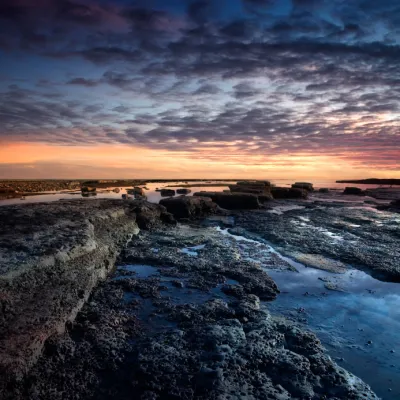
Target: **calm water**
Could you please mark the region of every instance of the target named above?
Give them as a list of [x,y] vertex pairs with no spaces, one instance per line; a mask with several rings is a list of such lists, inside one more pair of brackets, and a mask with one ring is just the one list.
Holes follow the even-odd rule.
[[[4,200],[0,200],[0,206],[4,205],[30,203],[56,201],[62,199],[84,199],[89,200],[102,198],[121,199],[122,194],[126,194],[126,188],[121,188],[118,194],[111,191],[116,187],[112,186],[110,188],[104,189],[98,189],[96,196],[88,197],[82,197],[81,192],[77,191],[73,193],[64,193],[56,192],[33,196],[27,196],[25,200],[21,200],[18,198]],[[161,183],[150,183],[145,186],[150,190],[145,190],[148,201],[155,203],[158,203],[162,197],[156,189],[166,188],[170,185],[184,185],[184,181],[175,181],[177,182]],[[336,183],[331,180],[319,180],[312,182],[315,188],[320,188],[324,187],[334,189],[343,189],[347,186],[356,186],[365,189],[379,187],[376,185],[362,185],[342,184]],[[221,191],[229,189],[228,184],[232,184],[236,181],[226,181],[227,186],[195,187],[188,188],[191,190],[190,196],[199,191]],[[277,186],[290,187],[296,180],[283,179],[285,180],[271,180],[271,182]],[[175,190],[180,187],[171,187]]]
[[[400,347],[400,285],[396,283],[382,282],[359,270],[349,267],[348,271],[342,274],[336,274],[308,267],[285,256],[275,250],[272,245],[228,233],[226,229],[218,229],[221,233],[237,240],[240,244],[240,251],[243,258],[248,258],[249,249],[257,247],[257,260],[262,260],[263,252],[267,254],[274,253],[294,267],[298,272],[287,270],[282,271],[267,269],[267,273],[275,280],[281,292],[275,301],[263,304],[274,314],[279,314],[302,324],[307,329],[314,331],[337,363],[364,380],[384,400],[400,400]],[[326,280],[335,285],[339,291],[328,290],[325,286]]]
[[[95,199],[121,199],[123,194],[127,194],[126,190],[130,188],[120,188],[120,193],[115,193],[112,191],[116,187],[112,187],[105,189],[97,189],[97,196],[86,197],[82,197],[80,190],[73,193],[63,193],[55,192],[50,194],[46,194],[33,196],[27,196],[25,200],[21,200],[18,198],[4,200],[0,200],[0,205],[20,204],[29,203],[46,202],[57,201],[63,199],[84,199],[89,201]],[[183,184],[183,182],[170,182],[168,183],[150,183],[145,186],[148,190],[145,189],[145,193],[149,202],[158,203],[162,197],[160,193],[156,189],[168,188],[168,185]],[[227,186],[203,187],[193,187],[189,188],[191,191],[190,196],[199,191],[218,191],[229,190],[228,183]],[[179,189],[179,187],[170,187],[174,190]]]

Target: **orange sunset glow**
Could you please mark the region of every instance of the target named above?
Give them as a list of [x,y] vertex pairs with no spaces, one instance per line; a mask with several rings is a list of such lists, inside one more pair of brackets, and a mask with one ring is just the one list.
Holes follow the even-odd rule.
[[[84,178],[125,178],[131,176],[150,179],[195,178],[214,177],[218,179],[243,178],[266,179],[264,177],[288,179],[334,179],[338,176],[345,178],[356,178],[365,176],[400,177],[400,171],[382,171],[379,167],[371,168],[356,162],[349,162],[346,155],[314,155],[307,153],[268,156],[245,154],[233,152],[220,159],[218,149],[211,149],[195,152],[182,152],[148,149],[131,146],[127,147],[122,145],[68,146],[41,144],[14,143],[0,146],[0,171],[7,171],[8,178],[21,178],[23,172],[25,178],[63,178],[68,179],[78,176]],[[357,154],[352,155],[357,159]]]

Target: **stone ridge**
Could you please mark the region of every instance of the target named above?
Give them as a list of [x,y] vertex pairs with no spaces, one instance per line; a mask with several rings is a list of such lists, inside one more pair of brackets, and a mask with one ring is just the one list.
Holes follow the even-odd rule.
[[127,202],[120,200],[71,200],[51,203],[42,203],[0,207],[0,214],[0,332],[0,381],[19,379],[30,369],[40,355],[45,341],[53,334],[64,332],[66,322],[74,319],[99,281],[105,279],[113,269],[115,261],[121,249],[133,235],[139,233],[139,226],[144,229],[157,225],[162,221],[173,222],[173,219],[162,206],[137,201]]

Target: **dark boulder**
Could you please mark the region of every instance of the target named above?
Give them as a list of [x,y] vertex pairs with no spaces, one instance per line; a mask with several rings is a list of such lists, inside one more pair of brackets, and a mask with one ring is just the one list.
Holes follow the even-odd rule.
[[270,194],[270,189],[271,185],[270,182],[266,181],[240,181],[235,185],[230,185],[229,187],[231,192],[234,193],[244,193],[261,194],[259,195],[266,194],[266,195]]
[[225,209],[231,210],[244,209],[256,209],[260,208],[260,204],[257,195],[248,193],[238,193],[216,192],[198,192],[193,194],[194,196],[207,197],[211,198],[213,202],[217,204],[221,207]]
[[313,185],[312,183],[304,182],[297,182],[294,184],[292,184],[292,188],[297,189],[303,189],[308,191],[309,192],[313,192],[314,190]]
[[218,207],[216,203],[213,203],[211,199],[206,197],[196,197],[181,196],[177,197],[173,197],[160,200],[159,204],[165,207],[168,212],[172,214],[175,218],[180,219],[188,219],[201,218],[209,215],[214,214],[218,211]]
[[175,196],[175,190],[169,189],[161,189],[161,195],[162,197],[166,197]]
[[186,188],[181,188],[183,189],[177,189],[177,194],[185,195],[191,193],[191,190]]
[[266,181],[240,181],[235,185],[230,185],[229,187],[231,192],[235,194],[240,193],[245,193],[250,194],[257,195],[260,203],[264,203],[273,199],[271,192],[271,186],[270,182]]
[[273,187],[272,189],[271,187],[271,192],[274,199],[307,199],[308,197],[308,191],[304,189],[296,188],[291,188]]
[[166,208],[161,205],[148,202],[144,200],[136,200],[129,203],[129,207],[131,212],[136,214],[136,222],[140,229],[149,230],[157,227],[161,225],[161,223],[175,225],[176,222],[172,214],[168,212]]
[[345,195],[357,195],[361,196],[365,195],[365,193],[361,188],[355,187],[346,187],[343,193]]
[[329,189],[327,188],[320,188],[319,191],[321,193],[329,193]]

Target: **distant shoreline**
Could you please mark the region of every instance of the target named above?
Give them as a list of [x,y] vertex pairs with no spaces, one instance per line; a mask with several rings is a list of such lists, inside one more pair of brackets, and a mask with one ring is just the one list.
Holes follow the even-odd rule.
[[369,179],[351,180],[337,180],[336,183],[344,183],[361,184],[382,185],[400,185],[400,179],[385,179],[371,178],[367,178]]

